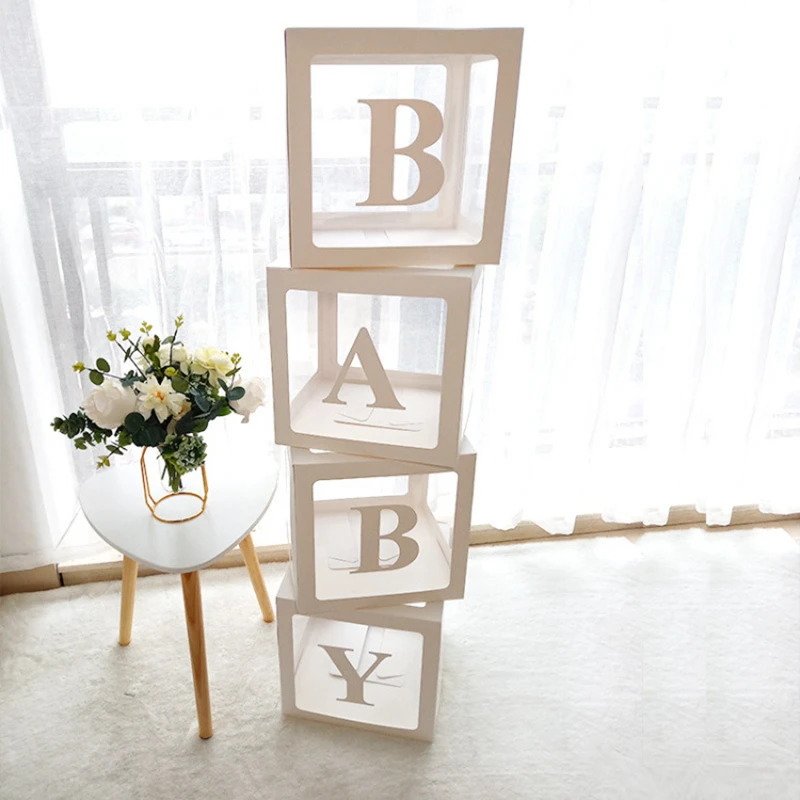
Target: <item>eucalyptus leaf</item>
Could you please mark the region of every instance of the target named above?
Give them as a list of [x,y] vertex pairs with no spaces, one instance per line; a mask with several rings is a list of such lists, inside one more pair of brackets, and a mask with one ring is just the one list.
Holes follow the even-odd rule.
[[187,379],[183,376],[178,374],[174,376],[171,380],[172,388],[177,392],[184,393],[188,391],[189,387],[189,383]]
[[194,427],[199,421],[187,413],[186,415],[177,422],[175,429],[177,434],[184,434],[191,433],[194,429]]
[[199,410],[203,413],[207,413],[211,407],[211,403],[204,395],[200,394],[194,395],[195,399],[195,403]]
[[228,391],[228,387],[225,381],[221,378],[219,378],[218,381],[219,386],[226,392]]
[[143,429],[144,439],[147,447],[153,447],[163,442],[165,438],[165,434],[162,428],[158,426],[148,426]]
[[110,371],[110,366],[107,360],[103,358],[98,358],[96,361],[96,366],[99,371],[106,373]]
[[245,393],[244,387],[238,386],[233,388],[227,393],[227,397],[228,401],[235,401],[239,400],[244,397]]
[[104,380],[103,374],[97,370],[91,370],[89,374],[90,381],[94,384],[98,386],[102,384]]
[[144,416],[138,412],[133,412],[126,415],[124,422],[125,428],[132,434],[134,434],[144,426],[145,420]]
[[163,339],[161,343],[163,345],[165,345],[173,343],[174,339],[175,338],[171,335]]

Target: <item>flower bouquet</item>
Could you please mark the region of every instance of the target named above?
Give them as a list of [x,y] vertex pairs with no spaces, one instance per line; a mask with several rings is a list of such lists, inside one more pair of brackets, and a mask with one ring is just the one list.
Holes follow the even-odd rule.
[[182,489],[182,476],[204,465],[207,446],[201,434],[215,418],[238,412],[246,423],[250,415],[264,402],[265,386],[259,377],[240,383],[241,356],[212,347],[203,347],[191,353],[178,338],[184,317],[178,316],[173,334],[162,339],[153,333],[151,325],[144,321],[135,340],[129,330],[109,331],[107,337],[123,354],[123,375],[112,374],[109,361],[99,357],[92,369],[80,362],[72,366],[76,372],[88,371],[89,379],[95,386],[75,413],[53,419],[52,427],[72,440],[78,450],[105,444],[106,451],[97,461],[98,468],[110,465],[110,457],[124,453],[129,446],[156,448],[163,463],[162,478],[166,477],[173,494]]

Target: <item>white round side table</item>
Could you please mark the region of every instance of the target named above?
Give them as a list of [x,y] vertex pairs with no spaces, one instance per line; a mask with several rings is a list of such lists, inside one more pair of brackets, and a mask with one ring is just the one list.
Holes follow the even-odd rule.
[[119,644],[124,646],[130,643],[137,572],[140,563],[162,572],[179,573],[181,577],[200,738],[209,738],[213,734],[207,670],[199,570],[212,564],[236,545],[240,547],[265,622],[273,622],[274,615],[250,534],[269,506],[277,484],[277,465],[266,458],[248,461],[246,468],[231,469],[223,460],[209,459],[207,467],[209,492],[206,510],[197,518],[183,523],[171,524],[160,522],[153,517],[145,504],[139,463],[99,471],[81,486],[79,495],[81,507],[91,526],[106,543],[123,554],[123,568]]

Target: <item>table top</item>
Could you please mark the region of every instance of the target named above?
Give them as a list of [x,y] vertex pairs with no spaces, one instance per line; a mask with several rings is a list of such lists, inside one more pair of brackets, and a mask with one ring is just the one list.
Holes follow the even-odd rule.
[[[155,519],[145,504],[139,462],[101,469],[82,485],[79,494],[81,507],[90,524],[101,538],[116,550],[140,563],[160,571],[178,573],[191,572],[210,565],[249,534],[268,508],[277,486],[278,467],[271,454],[253,456],[243,463],[224,452],[217,455],[210,451],[206,466],[209,489],[206,510],[197,519],[175,524],[162,523]],[[148,452],[149,474],[152,493],[157,498],[168,492],[161,485],[155,453]],[[202,494],[200,469],[184,477],[184,489]],[[170,502],[195,502],[188,513],[193,513],[200,503],[192,498],[180,498]]]

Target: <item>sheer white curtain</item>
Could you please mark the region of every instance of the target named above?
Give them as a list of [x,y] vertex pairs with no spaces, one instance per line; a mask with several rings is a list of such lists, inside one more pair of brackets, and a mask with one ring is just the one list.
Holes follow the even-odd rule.
[[[600,513],[609,520],[664,524],[671,506],[694,504],[715,524],[728,521],[734,505],[753,504],[781,514],[800,511],[795,465],[800,462],[800,217],[797,198],[800,146],[796,77],[800,72],[790,13],[784,3],[548,2],[301,2],[291,7],[241,0],[220,6],[177,0],[124,4],[115,0],[4,0],[2,53],[7,141],[13,137],[21,192],[13,196],[4,177],[0,192],[18,220],[2,230],[34,243],[28,266],[3,251],[3,307],[7,329],[18,332],[27,308],[11,300],[6,275],[12,270],[43,310],[30,337],[9,343],[18,369],[29,354],[39,353],[58,409],[76,406],[86,389],[68,366],[85,355],[106,354],[105,330],[147,320],[160,327],[183,312],[187,339],[238,349],[256,372],[269,374],[264,266],[287,257],[283,28],[293,25],[525,26],[526,31],[503,263],[487,269],[479,302],[479,335],[467,430],[480,452],[473,521],[504,527],[531,520],[553,532],[570,533],[579,514]],[[31,503],[42,480],[70,488],[58,503],[63,518],[74,505],[74,485],[91,470],[91,458],[79,453],[67,469],[38,457],[26,492],[3,490],[18,503]],[[45,441],[50,415],[13,417],[32,442]],[[52,543],[63,533],[63,523],[50,520]],[[16,532],[15,552],[25,552],[25,533]],[[435,324],[436,316],[419,314],[417,324]]]

